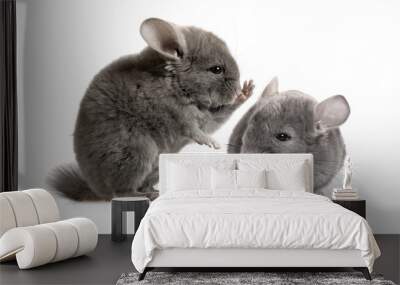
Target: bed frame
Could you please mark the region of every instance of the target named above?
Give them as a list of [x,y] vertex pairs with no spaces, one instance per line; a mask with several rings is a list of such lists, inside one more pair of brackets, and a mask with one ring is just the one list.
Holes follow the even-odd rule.
[[145,269],[139,276],[139,280],[143,280],[147,272],[156,269],[168,270],[175,269],[195,271],[235,271],[243,272],[244,271],[271,271],[271,269],[282,271],[294,271],[292,270],[313,271],[336,270],[341,271],[348,268],[353,268],[354,270],[361,271],[367,280],[372,279],[359,250],[335,250],[303,249],[239,249],[235,248],[219,249],[196,249],[170,248],[172,249],[156,250],[152,260]]
[[[222,269],[226,271],[265,271],[278,270],[291,271],[299,269],[313,271],[317,269],[320,271],[336,269],[351,268],[362,272],[367,281],[372,279],[359,250],[340,250],[318,249],[279,249],[219,248],[202,249],[192,248],[171,248],[169,249],[156,250],[152,260],[145,269],[139,276],[139,280],[143,280],[147,272],[153,270],[167,270],[176,269],[184,271],[218,271]],[[159,163],[160,179],[160,195],[164,192],[167,177],[166,172],[168,162],[182,159],[207,161],[214,160],[233,160],[250,157],[274,160],[300,161],[302,160],[309,165],[309,175],[307,191],[313,193],[313,158],[311,154],[209,154],[200,153],[192,154],[186,153],[184,154],[164,154],[160,155]]]

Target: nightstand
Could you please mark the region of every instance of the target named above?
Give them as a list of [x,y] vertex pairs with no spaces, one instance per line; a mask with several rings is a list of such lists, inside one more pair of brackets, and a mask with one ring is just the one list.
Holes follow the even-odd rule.
[[126,216],[127,212],[134,212],[135,218],[134,224],[136,232],[142,219],[144,216],[150,204],[150,200],[145,197],[122,197],[118,198],[113,198],[111,203],[112,211],[112,226],[111,224],[112,232],[112,241],[122,241],[126,239],[127,220]]
[[366,218],[366,200],[331,200],[335,203],[340,205],[345,208],[354,212],[361,216],[361,217]]

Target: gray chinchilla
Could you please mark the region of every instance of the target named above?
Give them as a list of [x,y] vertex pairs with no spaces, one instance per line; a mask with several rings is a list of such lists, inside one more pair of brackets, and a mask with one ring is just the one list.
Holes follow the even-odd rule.
[[242,118],[236,126],[230,138],[228,150],[229,153],[312,153],[314,157],[314,187],[316,192],[331,181],[342,167],[345,154],[345,147],[341,133],[338,127],[344,123],[350,114],[350,107],[344,96],[339,95],[333,96],[319,103],[314,98],[299,91],[292,90],[278,93],[278,81],[275,77],[268,85],[258,101]]
[[74,149],[79,167],[71,165],[58,167],[49,175],[49,184],[70,198],[78,200],[107,200],[116,196],[147,196],[153,199],[159,194],[152,188],[158,181],[158,157],[160,153],[175,153],[191,141],[217,148],[219,144],[208,135],[219,128],[252,92],[254,85],[246,82],[242,90],[240,86],[239,69],[226,44],[219,38],[213,34],[195,27],[181,27],[157,18],[151,18],[144,21],[139,30],[148,47],[138,54],[122,57],[104,68],[94,77],[81,102],[74,134]]

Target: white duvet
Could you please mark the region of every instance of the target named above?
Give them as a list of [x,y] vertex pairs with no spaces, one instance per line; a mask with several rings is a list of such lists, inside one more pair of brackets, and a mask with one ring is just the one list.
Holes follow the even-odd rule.
[[134,238],[132,246],[132,261],[136,269],[141,273],[151,260],[155,249],[176,248],[278,248],[325,249],[359,249],[367,267],[372,271],[374,260],[380,255],[380,251],[373,236],[370,228],[366,220],[334,203],[325,197],[305,192],[283,191],[250,189],[239,191],[215,194],[200,193],[196,191],[183,191],[164,194],[153,202],[141,223]]

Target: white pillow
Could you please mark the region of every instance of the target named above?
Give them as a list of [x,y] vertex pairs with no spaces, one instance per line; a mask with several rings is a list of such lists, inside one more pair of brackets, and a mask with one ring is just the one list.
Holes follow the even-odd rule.
[[245,188],[268,188],[267,179],[267,172],[264,168],[264,170],[236,170],[236,175],[237,187],[238,189]]
[[187,165],[171,163],[168,165],[167,190],[170,191],[175,191],[198,190],[211,190],[211,167],[201,166]]
[[307,184],[305,164],[303,163],[297,167],[289,168],[284,171],[271,170],[267,172],[268,188],[276,190],[302,191],[305,192],[307,191]]
[[310,170],[305,161],[301,160],[301,161],[278,159],[273,160],[271,159],[266,160],[262,159],[240,159],[238,162],[238,169],[243,170],[260,170],[267,169],[267,188],[274,190],[303,191],[307,191],[311,182],[308,179]]
[[212,189],[216,191],[226,190],[231,191],[236,190],[236,170],[226,169],[220,169],[212,168]]
[[219,192],[222,191],[232,191],[239,190],[242,188],[267,188],[267,179],[266,170],[238,170],[222,169],[218,169],[212,168],[212,189]]

